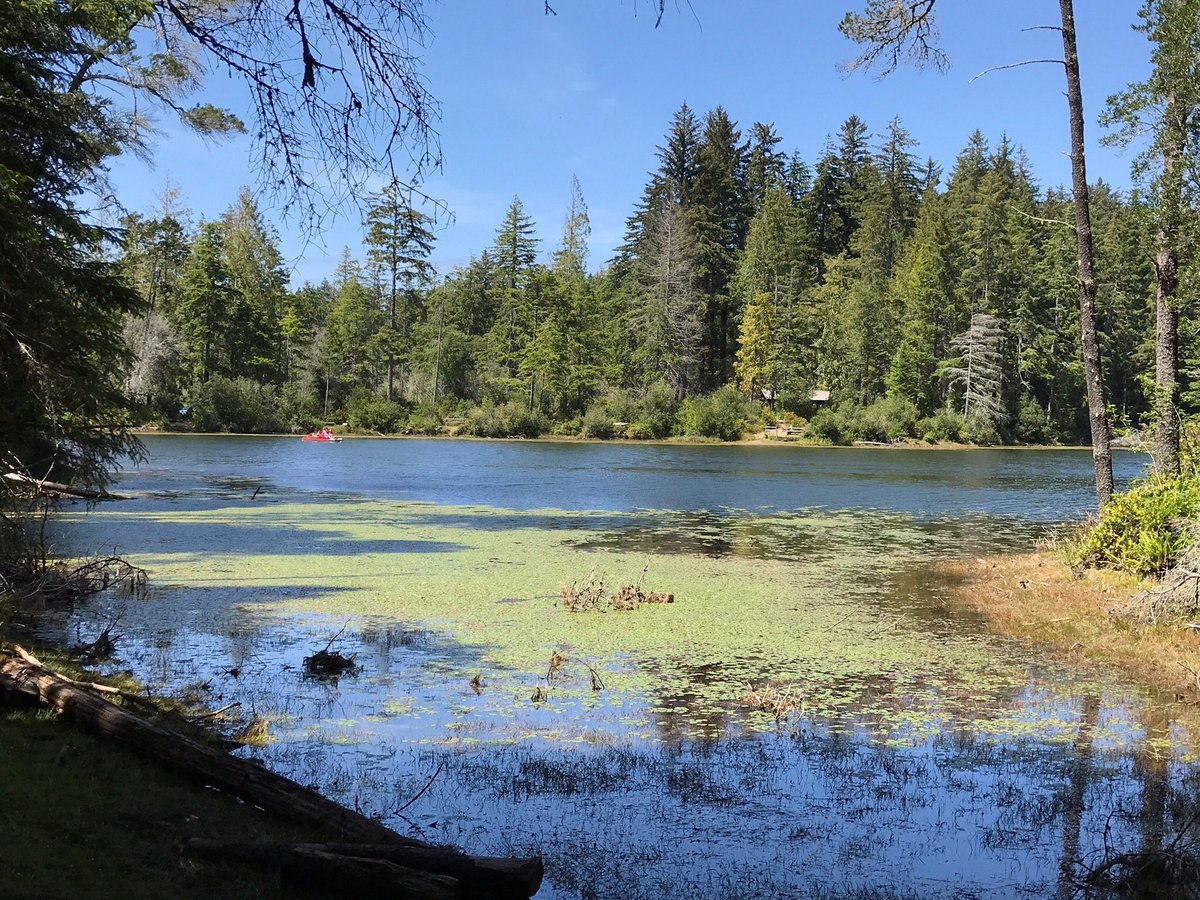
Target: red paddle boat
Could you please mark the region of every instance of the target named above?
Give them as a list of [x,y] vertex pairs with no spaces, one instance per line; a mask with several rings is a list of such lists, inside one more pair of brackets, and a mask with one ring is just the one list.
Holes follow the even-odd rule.
[[310,432],[302,437],[302,441],[335,442],[342,442],[343,438],[335,435],[327,428],[323,428],[315,432]]

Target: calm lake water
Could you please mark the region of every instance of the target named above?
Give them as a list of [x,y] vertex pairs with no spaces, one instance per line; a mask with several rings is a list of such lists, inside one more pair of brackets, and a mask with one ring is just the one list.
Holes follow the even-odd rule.
[[[280,438],[148,437],[149,461],[122,474],[118,487],[138,499],[69,513],[61,540],[80,552],[117,549],[151,570],[152,592],[145,602],[107,596],[44,627],[83,642],[119,616],[117,668],[131,670],[158,690],[189,691],[212,706],[241,703],[231,733],[254,713],[270,720],[271,745],[240,751],[416,836],[486,854],[541,852],[548,863],[544,897],[618,897],[1069,896],[1084,864],[1097,862],[1106,845],[1135,850],[1178,828],[1200,783],[1192,746],[1166,707],[1102,671],[1069,671],[997,636],[949,604],[938,560],[1026,547],[1093,507],[1088,452],[819,449],[779,446],[660,446],[361,439],[328,446]],[[590,581],[672,591],[676,603],[622,612],[570,613],[559,602],[560,587]],[[359,666],[335,683],[306,677],[304,659],[330,642]],[[1141,474],[1145,457],[1117,454],[1118,481]],[[745,701],[772,692],[787,708],[778,718]]]

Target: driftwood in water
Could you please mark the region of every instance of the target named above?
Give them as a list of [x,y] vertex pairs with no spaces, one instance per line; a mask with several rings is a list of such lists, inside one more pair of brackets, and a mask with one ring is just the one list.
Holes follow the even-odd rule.
[[222,861],[232,859],[278,866],[287,872],[294,860],[323,859],[327,873],[335,875],[342,867],[354,871],[363,862],[377,861],[408,872],[418,870],[458,881],[464,896],[502,900],[531,897],[539,890],[543,877],[543,865],[539,858],[521,859],[473,857],[452,849],[373,843],[282,843],[214,840],[194,837],[185,843],[184,850],[203,859]]
[[[338,804],[309,789],[248,760],[230,756],[154,724],[94,694],[86,688],[61,677],[41,665],[28,661],[29,655],[19,647],[11,652],[0,649],[0,699],[9,694],[35,698],[43,705],[52,708],[89,729],[114,738],[140,754],[177,768],[200,780],[293,821],[332,828],[345,840],[372,845],[386,845],[418,849],[442,861],[461,858],[477,868],[491,867],[492,871],[526,872],[526,884],[535,887],[541,882],[541,860],[482,861],[399,835],[382,824]],[[455,893],[420,894],[411,889],[404,896],[456,897]],[[311,852],[293,867],[298,871],[315,858]],[[440,881],[426,881],[432,890],[447,887]],[[363,865],[358,868],[362,874],[373,867]],[[456,878],[450,886],[457,890]]]
[[1,475],[8,482],[32,488],[35,493],[48,493],[57,494],[90,500],[122,500],[128,498],[121,495],[113,494],[106,491],[74,487],[58,482],[38,479],[16,472],[8,472]]

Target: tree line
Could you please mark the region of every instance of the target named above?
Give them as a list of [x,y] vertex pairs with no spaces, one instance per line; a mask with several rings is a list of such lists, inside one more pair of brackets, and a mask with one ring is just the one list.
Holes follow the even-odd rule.
[[[332,279],[289,291],[275,232],[245,190],[219,220],[191,225],[170,196],[154,215],[128,217],[121,264],[147,305],[125,328],[137,358],[126,388],[146,416],[173,419],[185,407],[198,427],[243,430],[299,430],[325,420],[377,431],[434,430],[448,418],[487,434],[578,433],[664,437],[677,432],[729,437],[777,419],[806,420],[812,437],[836,441],[914,437],[982,442],[1080,442],[1087,438],[1086,388],[1080,359],[1074,231],[1069,190],[1041,187],[1021,149],[1006,136],[993,143],[976,131],[947,169],[925,156],[898,118],[875,134],[857,115],[846,119],[811,166],[768,123],[755,122],[744,133],[723,107],[699,115],[685,104],[673,116],[620,248],[599,271],[589,271],[589,213],[578,180],[573,183],[557,238],[548,243],[515,197],[490,244],[463,267],[437,278],[429,261],[437,233],[412,196],[395,185],[370,199],[364,225],[365,260],[346,254]],[[1138,425],[1154,403],[1145,375],[1153,368],[1155,275],[1151,199],[1093,185],[1098,309],[1107,396],[1118,423]],[[1195,395],[1193,368],[1184,364],[1182,397]],[[1196,335],[1185,328],[1183,359],[1196,358]]]

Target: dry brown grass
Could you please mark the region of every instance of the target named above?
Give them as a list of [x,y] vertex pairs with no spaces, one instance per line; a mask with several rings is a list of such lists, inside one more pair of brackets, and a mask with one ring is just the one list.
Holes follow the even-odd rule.
[[1130,577],[1090,570],[1078,575],[1053,551],[1024,555],[1004,555],[947,564],[947,569],[958,583],[955,592],[957,601],[977,611],[998,631],[1019,638],[1031,639],[1050,648],[1056,656],[1077,663],[1091,661],[1117,667],[1138,684],[1174,694],[1177,700],[1200,704],[1200,632],[1182,623],[1130,626],[1111,618],[1110,610],[1128,605],[1130,598],[1146,585]]

